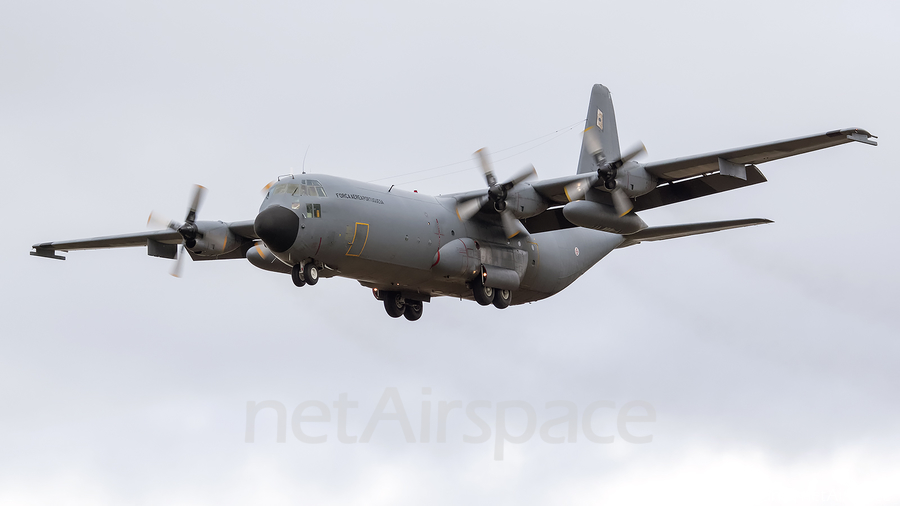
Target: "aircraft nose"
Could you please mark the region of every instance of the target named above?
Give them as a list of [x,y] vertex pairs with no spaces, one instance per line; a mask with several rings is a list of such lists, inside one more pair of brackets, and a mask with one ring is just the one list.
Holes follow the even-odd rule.
[[268,247],[272,251],[277,253],[286,251],[295,243],[300,225],[299,217],[291,210],[281,206],[273,205],[260,212],[255,219],[254,228],[257,235]]

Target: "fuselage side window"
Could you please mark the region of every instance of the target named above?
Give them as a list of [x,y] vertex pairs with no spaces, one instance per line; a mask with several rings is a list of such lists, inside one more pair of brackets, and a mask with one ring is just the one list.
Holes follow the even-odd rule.
[[321,218],[321,204],[306,204],[306,218]]

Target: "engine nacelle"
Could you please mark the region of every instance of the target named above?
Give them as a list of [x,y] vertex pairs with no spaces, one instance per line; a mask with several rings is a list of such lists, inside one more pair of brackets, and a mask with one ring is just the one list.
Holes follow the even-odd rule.
[[616,178],[617,186],[622,188],[629,197],[636,197],[653,191],[657,186],[657,178],[645,170],[643,165],[635,161],[631,160],[618,169]]
[[534,190],[534,189],[529,183],[520,183],[514,192],[509,193],[506,200],[508,207],[517,219],[524,219],[536,216],[542,213],[548,208],[548,204],[544,198]]
[[226,223],[219,221],[199,221],[195,223],[197,230],[197,234],[192,245],[186,242],[186,247],[195,254],[203,256],[212,256],[221,255],[235,250],[241,245],[241,241],[237,240]]
[[435,274],[449,278],[456,279],[471,280],[479,273],[482,264],[479,252],[474,240],[467,238],[461,238],[452,241],[441,247],[435,255],[431,269]]
[[264,244],[260,243],[247,250],[246,257],[251,264],[261,269],[274,272],[285,273],[291,273],[292,267],[279,260]]
[[563,213],[566,219],[577,226],[625,235],[634,233],[647,227],[646,223],[634,213],[619,217],[613,207],[586,200],[580,200],[566,204],[563,208]]

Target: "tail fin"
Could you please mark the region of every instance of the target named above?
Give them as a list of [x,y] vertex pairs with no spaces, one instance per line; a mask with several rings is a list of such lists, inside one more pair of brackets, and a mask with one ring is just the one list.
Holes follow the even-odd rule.
[[[585,129],[591,128],[599,129],[603,152],[603,157],[607,160],[617,160],[620,156],[620,151],[614,110],[611,95],[608,88],[600,84],[595,84],[592,89],[585,125]],[[586,152],[583,142],[577,172],[578,174],[596,171],[596,167],[590,153]]]

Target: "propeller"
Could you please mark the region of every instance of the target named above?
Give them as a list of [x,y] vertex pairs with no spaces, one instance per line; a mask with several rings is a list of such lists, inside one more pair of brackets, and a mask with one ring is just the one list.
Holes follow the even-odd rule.
[[492,202],[494,210],[500,214],[501,222],[507,238],[511,238],[521,233],[527,233],[521,223],[507,207],[506,200],[510,190],[520,183],[537,175],[534,167],[530,165],[520,170],[510,179],[503,183],[498,183],[493,171],[486,149],[482,148],[475,152],[485,177],[488,188],[487,194],[460,202],[457,206],[457,213],[460,219],[464,221],[471,219],[487,202]]
[[627,215],[633,208],[632,201],[616,181],[617,171],[627,162],[636,157],[646,153],[646,149],[643,143],[639,142],[623,151],[617,160],[606,160],[603,153],[599,130],[590,127],[584,131],[583,145],[586,151],[592,156],[597,167],[597,172],[577,181],[571,183],[564,188],[567,198],[571,201],[582,199],[588,189],[603,181],[604,186],[610,193],[615,209],[619,216]]
[[177,232],[181,235],[183,240],[179,248],[175,264],[170,273],[173,277],[180,277],[185,246],[192,249],[196,244],[196,240],[202,237],[202,233],[200,233],[196,224],[196,220],[197,212],[205,195],[206,188],[199,185],[195,185],[194,192],[183,224],[173,220],[167,219],[157,213],[152,212],[148,218],[148,227],[152,225],[161,226]]

